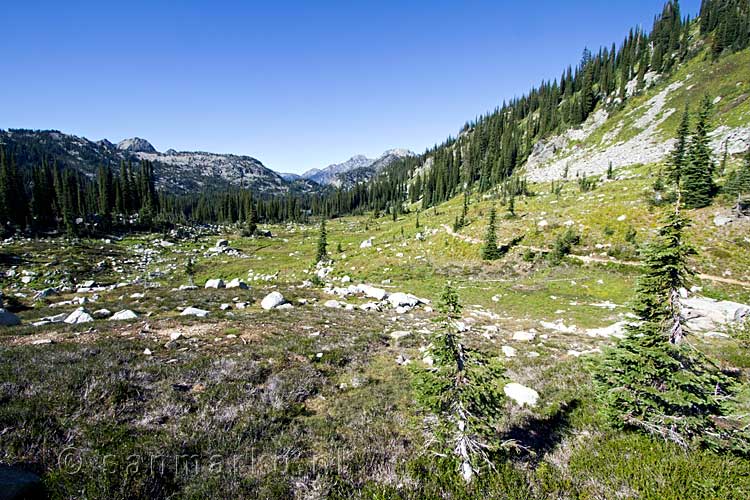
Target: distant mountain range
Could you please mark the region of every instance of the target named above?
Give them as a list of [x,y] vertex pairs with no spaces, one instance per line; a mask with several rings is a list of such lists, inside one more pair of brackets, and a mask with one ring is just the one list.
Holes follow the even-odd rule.
[[346,186],[369,179],[395,160],[414,153],[399,149],[389,150],[375,160],[358,155],[343,163],[329,166],[321,170],[311,170],[302,175],[278,173],[265,166],[257,159],[250,156],[193,151],[177,151],[170,149],[163,153],[158,151],[147,140],[136,137],[124,140],[116,144],[106,140],[95,141],[53,130],[39,130],[10,129],[0,131],[0,143],[7,153],[11,153],[20,168],[30,168],[45,161],[76,169],[93,178],[98,168],[103,165],[118,169],[121,161],[138,163],[141,159],[153,162],[159,188],[174,193],[188,193],[208,189],[221,189],[229,186],[249,188],[260,194],[280,194],[288,192],[312,192],[331,186]]
[[[301,174],[300,178],[309,180],[321,185],[332,185],[336,187],[347,186],[357,182],[367,181],[386,167],[396,161],[409,156],[414,156],[414,152],[404,149],[392,149],[386,151],[376,159],[371,159],[361,155],[354,156],[342,163],[333,164],[321,169],[312,169]],[[294,174],[282,174],[294,176]]]

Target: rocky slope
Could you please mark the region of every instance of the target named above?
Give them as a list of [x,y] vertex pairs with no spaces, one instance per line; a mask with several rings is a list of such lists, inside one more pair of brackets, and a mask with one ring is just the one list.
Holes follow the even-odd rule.
[[[652,164],[664,161],[674,145],[674,130],[687,102],[695,112],[704,94],[710,96],[714,104],[712,122],[711,143],[717,163],[725,150],[731,155],[741,154],[750,147],[750,75],[747,70],[750,59],[750,52],[744,51],[714,63],[696,58],[668,78],[654,75],[647,79],[648,87],[644,93],[629,100],[621,108],[617,99],[612,95],[580,128],[572,129],[537,142],[525,166],[526,177],[532,181],[548,181],[574,177],[578,175],[602,175],[611,163],[614,168],[642,164]],[[635,88],[635,80],[628,86]]]

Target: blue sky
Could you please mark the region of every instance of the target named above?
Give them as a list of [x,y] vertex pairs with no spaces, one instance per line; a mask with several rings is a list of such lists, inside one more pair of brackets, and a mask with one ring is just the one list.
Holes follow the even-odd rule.
[[[630,27],[640,24],[650,28],[654,15],[662,9],[662,0],[596,1],[347,1],[268,2],[192,1],[68,2],[27,0],[3,2],[2,64],[0,128],[56,129],[97,140],[105,137],[115,142],[134,135],[148,139],[157,149],[198,150],[252,155],[277,171],[298,172],[344,160],[358,153],[374,156],[391,147],[406,147],[418,152],[456,132],[464,122],[491,109],[544,79],[558,77],[565,65],[578,63],[584,46],[593,49],[621,41]],[[696,15],[701,0],[682,0],[682,13]]]

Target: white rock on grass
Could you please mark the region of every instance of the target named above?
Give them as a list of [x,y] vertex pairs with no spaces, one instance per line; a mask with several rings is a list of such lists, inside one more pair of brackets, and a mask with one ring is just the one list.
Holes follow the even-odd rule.
[[332,299],[333,300],[329,300],[324,303],[324,307],[331,308],[340,308],[344,305],[340,302]]
[[536,331],[518,331],[513,334],[512,340],[517,341],[533,341],[536,337]]
[[722,227],[729,224],[733,222],[732,218],[720,215],[716,215],[713,220],[714,225],[718,227]]
[[357,291],[363,294],[367,297],[380,301],[384,300],[388,295],[385,289],[375,287],[367,284],[361,284],[357,286]]
[[209,279],[205,284],[205,288],[207,289],[211,288],[216,289],[225,288],[225,284],[223,280],[221,279]]
[[222,303],[220,306],[220,310],[225,311],[231,309],[231,304],[227,303]]
[[517,383],[509,383],[504,386],[504,394],[521,406],[527,406],[532,407],[536,406],[539,396],[539,394],[535,390]]
[[109,317],[113,314],[107,309],[101,309],[94,311],[92,314],[94,318],[99,319],[104,319]]
[[261,302],[261,307],[265,310],[270,310],[276,308],[281,305],[285,303],[286,301],[282,294],[277,291],[275,291],[268,294]]
[[362,304],[359,306],[361,310],[366,311],[380,311],[381,309],[379,304],[374,302],[369,302]]
[[391,305],[395,308],[402,307],[415,307],[422,301],[414,295],[398,292],[392,294],[388,296],[388,300]]
[[373,238],[371,237],[361,243],[360,246],[361,249],[370,248],[373,246]]
[[682,311],[682,315],[687,321],[688,328],[694,331],[705,332],[719,328],[727,324],[750,320],[750,305],[729,301],[720,301],[704,297],[695,296],[688,298],[681,299]]
[[68,324],[79,324],[86,323],[94,321],[94,318],[82,307],[77,309],[70,314],[65,318],[64,322]]
[[517,350],[514,348],[510,346],[505,345],[501,347],[503,354],[507,357],[515,357],[517,354]]
[[135,319],[139,316],[131,310],[126,310],[119,311],[112,316],[109,320],[117,321],[130,320]]
[[0,326],[12,326],[19,325],[21,322],[19,318],[14,314],[4,309],[0,309]]
[[606,327],[590,329],[586,330],[586,335],[593,337],[599,337],[606,338],[611,337],[620,338],[624,338],[627,330],[628,322],[623,321],[612,324]]
[[209,316],[209,311],[193,307],[187,307],[181,312],[180,316],[194,316],[203,318]]
[[246,290],[249,288],[247,284],[243,281],[238,278],[235,278],[228,283],[226,284],[226,288],[231,289],[236,288]]
[[544,328],[562,333],[573,333],[577,332],[577,327],[574,325],[567,326],[559,319],[554,322],[539,321]]

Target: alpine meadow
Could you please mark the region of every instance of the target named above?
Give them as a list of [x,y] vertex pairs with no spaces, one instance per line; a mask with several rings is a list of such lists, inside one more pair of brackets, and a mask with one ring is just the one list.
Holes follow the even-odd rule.
[[[482,106],[479,78],[489,80],[495,42],[510,54],[535,36],[548,47],[570,43],[525,23],[486,32],[462,23],[499,14],[491,3],[407,3],[198,5],[149,2],[141,32],[131,12],[113,16],[109,6],[89,5],[85,19],[53,2],[31,32],[9,31],[0,135],[0,500],[41,499],[667,499],[750,499],[750,0],[697,0],[689,7],[672,0],[604,7],[583,0],[556,7],[577,17],[591,9],[611,10],[612,25],[582,22],[578,40],[620,39],[568,61],[542,49],[537,64],[519,60],[508,72],[554,67],[556,72],[523,93],[494,92],[494,109],[466,121],[455,133],[426,147],[419,130],[431,130],[458,106]],[[255,155],[156,148],[182,134],[182,141],[238,140]],[[422,49],[438,27],[449,45],[476,43],[464,60]],[[210,61],[237,49],[259,58],[250,70],[217,71]],[[79,131],[137,130],[145,131],[121,141],[87,139]],[[445,94],[426,114],[421,103],[452,84],[460,98]],[[69,30],[85,29],[91,53],[81,53]],[[524,20],[536,5],[498,2]],[[16,5],[7,23],[37,19]],[[370,94],[375,101],[350,110],[343,102]],[[189,72],[170,76],[158,66],[184,63]],[[635,21],[624,36],[615,18],[627,14]],[[221,127],[225,117],[255,112],[259,115]],[[181,110],[157,104],[172,97],[184,100]],[[237,96],[259,94],[251,112]],[[435,74],[421,75],[416,59],[428,61]],[[98,92],[136,96],[102,102]],[[211,88],[209,106],[192,92]],[[58,108],[44,99],[47,91],[61,97]],[[149,58],[180,53],[180,63]],[[132,51],[107,55],[95,45]],[[645,14],[654,20],[648,29],[635,24]],[[394,73],[379,72],[386,59]],[[80,135],[48,128],[63,125]]]

